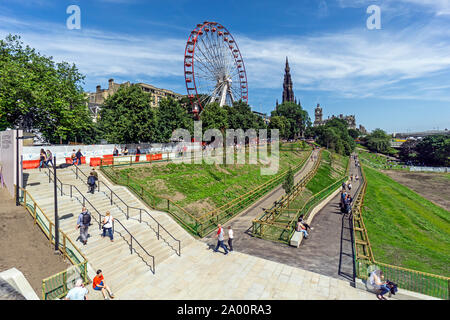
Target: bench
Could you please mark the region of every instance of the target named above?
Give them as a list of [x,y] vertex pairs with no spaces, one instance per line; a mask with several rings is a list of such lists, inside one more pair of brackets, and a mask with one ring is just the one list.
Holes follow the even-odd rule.
[[303,233],[301,232],[295,231],[293,235],[290,240],[290,245],[298,248],[300,245],[302,241],[303,237]]

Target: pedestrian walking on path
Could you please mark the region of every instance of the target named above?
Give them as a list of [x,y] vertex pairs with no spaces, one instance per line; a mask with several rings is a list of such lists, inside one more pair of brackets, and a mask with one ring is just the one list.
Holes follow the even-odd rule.
[[225,250],[225,255],[229,254],[228,253],[227,247],[224,244],[224,231],[221,225],[222,224],[218,224],[218,230],[216,235],[215,236],[218,240],[216,247],[214,250],[214,252],[218,252],[218,248],[221,247]]
[[90,225],[91,219],[91,215],[88,210],[84,206],[78,218],[77,223],[76,229],[80,229],[80,241],[85,245],[87,244],[88,234],[88,229]]
[[46,155],[46,163],[45,163],[48,167],[51,162],[52,167],[53,165],[53,158],[52,154],[50,150],[47,150]]
[[47,164],[46,159],[47,161],[47,156],[44,149],[41,149],[40,152],[40,159],[39,170],[40,172],[42,167],[43,169],[44,165],[47,167],[48,167]]
[[107,294],[109,294],[109,296],[112,300],[115,297],[110,288],[106,284],[104,280],[104,277],[102,273],[102,270],[98,269],[96,273],[97,273],[93,280],[93,289],[97,291],[101,291],[105,300],[109,300]]
[[81,152],[81,149],[79,149],[76,154],[76,157],[77,165],[81,165],[82,163],[82,159],[81,159],[83,156]]
[[230,249],[230,252],[233,251],[233,244],[232,244],[234,237],[234,233],[231,226],[228,226],[228,245]]
[[84,287],[83,282],[80,278],[76,282],[75,287],[71,288],[68,293],[64,299],[67,300],[88,300],[87,296],[88,292],[87,288]]
[[87,183],[89,187],[88,192],[94,194],[94,193],[96,186],[96,179],[93,173],[94,172],[91,172],[88,178]]
[[103,225],[103,230],[102,237],[105,237],[107,232],[110,238],[110,241],[113,242],[113,230],[112,230],[114,218],[111,216],[109,211],[107,211],[102,223]]

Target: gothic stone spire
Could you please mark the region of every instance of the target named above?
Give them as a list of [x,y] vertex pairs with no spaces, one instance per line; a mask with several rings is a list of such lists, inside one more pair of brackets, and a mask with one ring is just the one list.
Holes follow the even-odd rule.
[[294,95],[292,87],[293,87],[290,72],[290,68],[289,66],[288,59],[286,56],[286,62],[284,79],[283,88],[283,97],[282,102],[294,102]]

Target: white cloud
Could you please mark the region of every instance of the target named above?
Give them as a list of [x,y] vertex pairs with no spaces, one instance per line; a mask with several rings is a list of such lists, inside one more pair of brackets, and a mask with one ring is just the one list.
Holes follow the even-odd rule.
[[[289,56],[295,91],[314,90],[329,92],[342,97],[398,96],[407,94],[413,96],[447,100],[450,96],[447,90],[424,91],[422,86],[410,85],[415,81],[425,81],[424,86],[432,88],[449,85],[450,63],[450,47],[448,29],[440,29],[430,25],[419,29],[415,26],[395,33],[384,30],[380,32],[373,32],[365,30],[349,30],[344,33],[325,33],[313,36],[281,37],[268,37],[264,39],[255,39],[239,34],[234,35],[244,59],[248,77],[250,93],[253,89],[277,89],[281,87],[284,70],[285,57]],[[83,74],[87,74],[86,83],[105,83],[105,79],[112,78],[135,82],[153,79],[157,81],[156,85],[163,83],[170,89],[184,93],[183,58],[186,38],[166,38],[146,36],[135,36],[117,33],[107,33],[97,30],[68,30],[63,26],[21,21],[0,16],[0,35],[3,39],[9,32],[14,31],[22,36],[23,41],[44,54],[53,56],[56,61],[74,62]],[[86,90],[95,90],[93,86]]]

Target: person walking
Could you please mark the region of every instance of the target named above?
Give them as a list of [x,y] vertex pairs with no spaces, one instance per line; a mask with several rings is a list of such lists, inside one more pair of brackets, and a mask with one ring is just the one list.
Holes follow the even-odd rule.
[[113,155],[114,157],[119,155],[119,152],[117,148],[115,147],[114,146]]
[[98,180],[98,174],[96,170],[95,171],[95,167],[93,167],[91,172],[94,176],[96,180],[97,182]]
[[73,165],[75,164],[77,160],[76,156],[76,152],[74,148],[71,156],[72,161],[72,165]]
[[75,287],[69,290],[69,291],[65,297],[64,300],[88,300],[87,296],[88,292],[87,288],[84,287],[83,282],[80,278],[76,282]]
[[50,162],[53,167],[53,158],[52,154],[50,150],[47,150],[46,155],[46,164],[48,167]]
[[46,161],[46,154],[44,149],[41,149],[40,152],[40,158],[39,171],[41,171],[41,168],[43,168],[45,164],[47,168]]
[[230,249],[230,252],[233,251],[233,245],[234,233],[231,226],[228,226],[228,245]]
[[138,145],[136,152],[136,157],[135,161],[138,162],[139,162],[141,151],[139,146]]
[[82,164],[82,160],[81,159],[83,156],[81,152],[81,149],[79,149],[76,154],[77,164],[77,165],[81,165]]
[[80,240],[85,246],[87,243],[88,233],[88,229],[90,225],[91,219],[91,215],[88,210],[84,206],[78,218],[77,223],[76,229],[80,229]]
[[222,224],[218,224],[218,230],[215,236],[218,240],[216,247],[214,250],[214,252],[218,252],[218,248],[221,247],[225,250],[225,255],[229,254],[228,253],[227,247],[224,244],[224,231],[221,225]]
[[98,269],[96,273],[97,274],[94,278],[93,281],[93,289],[97,291],[101,291],[105,300],[108,300],[107,292],[112,300],[113,298],[114,300],[114,295],[111,290],[106,284],[104,280],[104,277],[102,273],[102,270]]
[[90,172],[90,174],[87,181],[88,187],[88,193],[90,193],[94,194],[94,193],[96,186],[96,179],[93,173],[94,172]]
[[106,236],[106,232],[108,232],[108,236],[110,237],[110,241],[113,242],[113,224],[114,218],[111,216],[109,211],[107,211],[105,216],[102,222],[103,226],[103,230],[102,237],[104,237]]

